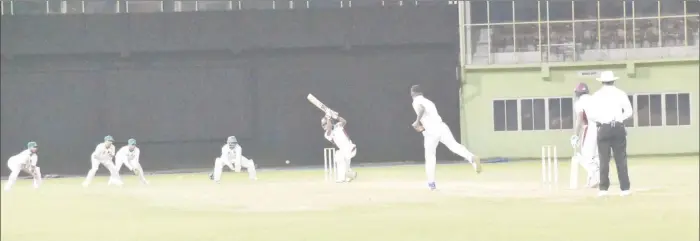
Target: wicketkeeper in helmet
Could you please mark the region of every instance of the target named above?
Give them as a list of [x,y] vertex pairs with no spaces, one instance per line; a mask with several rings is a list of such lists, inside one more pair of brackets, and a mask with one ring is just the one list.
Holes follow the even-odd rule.
[[127,145],[122,147],[117,153],[115,158],[116,164],[116,169],[118,173],[122,165],[126,166],[129,170],[133,171],[135,175],[138,175],[142,184],[149,184],[145,177],[144,173],[139,161],[140,153],[140,149],[136,145],[136,140],[132,138],[133,139],[129,139]]
[[113,162],[113,159],[115,155],[115,148],[113,144],[114,140],[113,137],[108,135],[104,137],[104,142],[97,145],[95,149],[91,155],[91,168],[87,175],[85,180],[82,185],[86,187],[90,184],[96,173],[98,169],[100,164],[106,167],[110,172],[110,176],[108,184],[115,184],[121,186],[123,183],[115,166]]
[[37,149],[38,147],[36,142],[28,142],[27,145],[27,149],[9,158],[7,165],[10,169],[11,173],[5,186],[5,191],[9,191],[14,183],[15,183],[21,171],[23,171],[33,176],[33,184],[34,188],[38,188],[41,182],[41,176],[40,169],[37,165],[38,158],[37,153]]
[[240,145],[239,145],[235,136],[231,136],[227,138],[227,143],[221,147],[221,156],[215,159],[214,172],[208,175],[211,179],[219,183],[224,166],[228,166],[232,170],[236,172],[240,172],[242,167],[246,168],[248,172],[250,180],[257,180],[257,179],[254,161],[243,156],[242,155],[242,149]]
[[576,101],[574,105],[575,116],[574,134],[571,138],[571,144],[576,151],[572,160],[572,179],[570,185],[571,188],[577,188],[577,163],[581,165],[587,172],[587,187],[596,187],[599,182],[599,163],[597,147],[597,131],[595,122],[589,119],[591,110],[595,105],[593,97],[589,93],[589,87],[584,83],[579,83],[575,89]]

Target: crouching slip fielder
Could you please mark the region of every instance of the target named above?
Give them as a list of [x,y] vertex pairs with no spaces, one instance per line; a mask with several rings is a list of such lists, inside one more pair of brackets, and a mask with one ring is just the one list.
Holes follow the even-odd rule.
[[415,130],[422,133],[424,137],[424,144],[425,166],[428,181],[428,185],[431,190],[436,189],[435,179],[436,159],[436,150],[438,143],[443,143],[449,150],[470,162],[477,173],[481,173],[481,164],[479,158],[467,150],[467,148],[456,141],[453,136],[449,128],[442,120],[433,102],[423,96],[423,94],[418,85],[411,86],[411,95],[413,98],[413,107],[417,115],[415,122],[412,125]]
[[345,119],[339,116],[338,117],[335,124],[330,116],[327,115],[322,118],[322,125],[324,132],[324,137],[338,148],[335,153],[333,162],[334,161],[337,167],[336,176],[336,182],[339,183],[352,181],[357,177],[357,173],[351,170],[351,160],[356,154],[356,145],[352,142],[344,129],[347,123]]
[[141,166],[139,161],[140,153],[140,148],[136,147],[136,143],[135,139],[129,139],[127,145],[122,147],[116,154],[115,161],[116,159],[116,170],[118,173],[122,165],[126,166],[129,170],[133,171],[135,175],[138,175],[142,184],[149,184],[145,177]]
[[95,149],[91,155],[91,168],[87,175],[85,180],[82,185],[86,187],[90,184],[96,173],[98,169],[100,164],[104,165],[110,172],[110,176],[108,184],[115,184],[119,186],[123,184],[116,169],[112,160],[115,155],[115,148],[113,144],[114,138],[108,135],[104,137],[104,142],[97,145]]
[[11,173],[5,186],[5,191],[9,191],[14,183],[15,183],[21,171],[23,171],[33,176],[33,184],[34,188],[38,188],[41,182],[41,176],[40,169],[37,165],[38,158],[37,153],[37,144],[34,142],[29,142],[27,145],[27,149],[9,158],[7,165],[10,169]]
[[574,108],[576,114],[575,135],[571,137],[571,143],[574,148],[578,148],[572,159],[572,176],[570,186],[572,189],[577,187],[578,177],[578,163],[587,171],[587,187],[596,187],[599,182],[599,163],[597,145],[597,130],[595,122],[589,119],[591,109],[594,105],[593,98],[589,93],[588,86],[584,83],[579,83],[575,90],[575,94],[577,98]]
[[245,167],[248,172],[250,180],[257,180],[255,166],[254,161],[243,156],[242,155],[242,149],[240,145],[239,145],[235,136],[231,136],[227,138],[227,142],[221,149],[221,156],[215,159],[215,163],[214,170],[213,174],[210,174],[210,179],[212,179],[218,183],[220,180],[224,165],[229,167],[229,169],[239,172],[241,171],[241,167]]

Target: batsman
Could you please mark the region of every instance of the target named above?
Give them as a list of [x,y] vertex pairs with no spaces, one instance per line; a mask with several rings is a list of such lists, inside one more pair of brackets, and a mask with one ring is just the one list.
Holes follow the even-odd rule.
[[33,184],[34,188],[38,188],[41,182],[41,176],[40,169],[37,165],[38,158],[37,153],[37,147],[38,147],[36,142],[28,142],[27,145],[27,149],[9,158],[7,165],[10,169],[11,173],[5,186],[5,191],[9,191],[14,183],[15,183],[21,171],[23,171],[33,176]]
[[356,156],[356,146],[350,139],[345,130],[345,127],[347,123],[345,119],[339,116],[336,119],[327,114],[322,118],[321,122],[324,133],[324,137],[338,148],[335,153],[333,160],[337,165],[336,181],[337,183],[350,182],[354,180],[357,176],[356,172],[352,171],[350,167],[352,158]]
[[574,107],[576,117],[574,134],[571,138],[571,144],[575,151],[572,158],[571,173],[571,179],[570,188],[575,189],[578,185],[578,164],[587,171],[587,181],[586,186],[590,188],[598,187],[599,179],[599,163],[597,145],[597,129],[594,121],[590,120],[590,116],[591,110],[595,103],[593,98],[589,93],[588,86],[584,83],[579,83],[575,89],[576,101]]

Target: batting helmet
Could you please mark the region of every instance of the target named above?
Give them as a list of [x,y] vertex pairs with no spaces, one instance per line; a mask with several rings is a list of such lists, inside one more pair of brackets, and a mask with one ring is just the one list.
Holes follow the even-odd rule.
[[577,97],[584,94],[588,94],[589,93],[589,89],[587,85],[584,83],[579,83],[576,87],[574,91]]

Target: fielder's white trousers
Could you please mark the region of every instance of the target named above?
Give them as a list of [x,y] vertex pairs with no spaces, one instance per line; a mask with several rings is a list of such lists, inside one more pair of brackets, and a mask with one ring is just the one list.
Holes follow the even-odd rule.
[[439,143],[443,143],[449,150],[472,163],[473,163],[473,155],[467,148],[456,141],[448,126],[444,122],[433,126],[425,126],[426,129],[422,133],[424,137],[425,168],[428,182],[435,182],[436,158],[436,149]]
[[115,168],[118,174],[123,164],[124,165],[128,166],[126,167],[131,167],[132,171],[135,171],[135,174],[139,175],[139,178],[142,183],[147,184],[148,182],[145,177],[144,174],[143,170],[138,159],[133,159],[130,161],[126,158],[128,157],[123,157],[117,156],[115,159]]
[[335,161],[337,166],[336,175],[336,182],[341,182],[346,181],[348,175],[351,171],[351,159],[355,157],[356,153],[356,145],[340,148],[336,150],[334,158],[334,163]]
[[16,181],[21,171],[23,171],[33,176],[33,184],[34,188],[38,188],[41,182],[41,175],[39,167],[36,167],[36,173],[33,173],[29,170],[24,168],[22,164],[23,160],[19,159],[20,158],[11,157],[8,161],[7,165],[11,173],[8,178],[8,180],[5,186],[5,191],[9,191]]
[[[599,178],[599,168],[600,162],[598,157],[597,138],[597,127],[589,125],[585,127],[584,134],[582,137],[581,145],[578,157],[572,160],[579,163],[586,171],[588,176],[587,179],[588,185],[597,183]],[[572,166],[576,166],[574,163]]]
[[214,172],[214,180],[219,182],[223,169],[223,167],[226,166],[230,169],[236,172],[240,172],[242,167],[246,168],[250,179],[255,180],[257,179],[256,174],[255,165],[253,160],[242,156],[240,163],[236,162],[232,160],[226,160],[219,158],[221,157],[215,159]]
[[96,159],[91,157],[91,168],[86,177],[85,181],[83,182],[83,186],[88,186],[93,179],[100,165],[100,164],[106,167],[110,173],[110,176],[108,184],[112,184],[121,185],[123,184],[120,177],[118,172],[114,164],[111,160],[106,160]]

